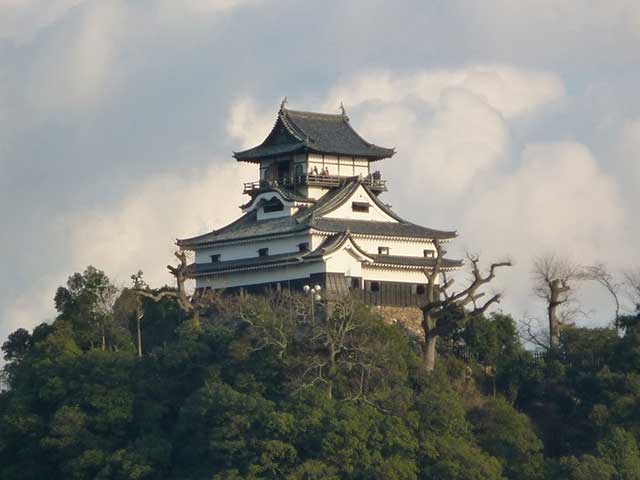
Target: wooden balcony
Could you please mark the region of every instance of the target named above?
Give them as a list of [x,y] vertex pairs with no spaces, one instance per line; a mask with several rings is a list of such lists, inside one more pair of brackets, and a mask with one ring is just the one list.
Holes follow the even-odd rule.
[[[263,190],[276,187],[292,189],[297,186],[313,186],[329,188],[337,188],[341,186],[348,180],[354,177],[348,177],[333,175],[308,174],[304,175],[288,177],[283,177],[276,180],[263,180],[251,182],[245,182],[243,193],[251,194],[258,193]],[[387,191],[386,185],[386,181],[372,176],[363,177],[363,183],[377,193]]]

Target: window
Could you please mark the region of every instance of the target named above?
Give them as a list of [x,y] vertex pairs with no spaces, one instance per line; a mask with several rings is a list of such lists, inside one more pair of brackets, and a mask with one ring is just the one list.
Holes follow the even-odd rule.
[[262,248],[258,249],[258,256],[261,257],[265,257],[269,255],[269,249],[267,248]]
[[379,292],[380,290],[380,283],[376,281],[372,281],[371,283],[370,281],[370,291],[373,292]]
[[263,209],[264,213],[269,213],[273,212],[282,211],[284,210],[284,205],[279,200],[275,199],[273,200],[268,202],[264,204]]
[[378,254],[381,255],[389,255],[389,247],[384,247],[380,246],[382,247],[378,247]]
[[361,287],[361,279],[358,277],[352,277],[351,280],[351,288],[354,289],[360,289]]
[[370,205],[366,202],[352,202],[352,211],[355,212],[368,213]]
[[303,243],[298,244],[299,251],[301,252],[305,252],[309,251],[309,243],[305,242]]
[[303,173],[303,166],[300,162],[295,165],[294,174],[297,177],[302,177]]
[[416,285],[416,294],[420,295],[424,295],[426,292],[426,288],[424,284],[420,284]]
[[426,249],[423,251],[425,259],[426,258],[435,258],[435,252],[434,250]]
[[216,254],[214,255],[210,255],[211,263],[218,263],[220,260],[221,255],[220,254]]

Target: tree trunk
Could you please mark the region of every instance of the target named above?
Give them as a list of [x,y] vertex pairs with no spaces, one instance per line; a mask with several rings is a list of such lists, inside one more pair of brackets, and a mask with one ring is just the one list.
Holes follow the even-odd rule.
[[550,292],[548,307],[549,332],[550,338],[550,347],[553,349],[559,347],[560,341],[560,330],[561,324],[558,315],[558,307],[565,302],[561,297],[564,293],[568,291],[568,287],[561,284],[560,280],[555,279],[549,283],[549,294]]
[[435,332],[435,321],[429,313],[425,313],[422,324],[425,337],[423,348],[423,364],[427,372],[430,372],[434,370],[436,361],[436,349],[438,336]]
[[550,346],[553,350],[558,347],[560,343],[560,323],[557,317],[557,305],[551,303],[548,308],[549,331],[550,337]]
[[427,372],[431,372],[435,369],[436,356],[437,352],[436,349],[437,339],[437,335],[429,335],[425,341],[423,352],[423,362]]
[[142,356],[142,350],[141,327],[141,321],[143,317],[142,301],[139,295],[136,298],[136,317],[137,339],[137,349],[138,357],[141,358]]
[[137,315],[137,345],[138,355],[141,359],[142,355],[142,349],[141,328],[141,315]]

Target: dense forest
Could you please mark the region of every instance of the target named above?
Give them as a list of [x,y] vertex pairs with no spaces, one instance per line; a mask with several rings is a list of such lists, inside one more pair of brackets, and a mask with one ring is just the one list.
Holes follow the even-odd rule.
[[54,295],[58,315],[53,323],[15,331],[2,346],[5,362],[0,407],[0,477],[4,479],[309,479],[509,479],[640,480],[640,313],[619,316],[609,329],[564,328],[554,346],[536,355],[524,348],[514,319],[506,313],[467,312],[455,303],[442,312],[447,328],[439,331],[437,364],[433,370],[424,369],[420,341],[396,324],[385,323],[376,311],[349,298],[317,303],[307,295],[279,292],[265,296],[210,296],[205,315],[194,315],[182,308],[179,299],[154,290],[152,295],[140,296],[141,275],[134,278],[136,288],[117,289],[103,272],[92,267],[74,275]]

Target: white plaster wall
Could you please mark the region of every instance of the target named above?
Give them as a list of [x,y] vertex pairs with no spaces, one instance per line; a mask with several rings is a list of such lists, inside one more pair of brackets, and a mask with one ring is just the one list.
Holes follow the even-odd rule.
[[[327,218],[337,218],[359,220],[364,220],[388,222],[392,222],[397,223],[397,221],[388,215],[375,205],[374,201],[364,189],[362,186],[359,186],[352,196],[340,207],[326,215]],[[369,212],[354,212],[352,209],[352,202],[365,202],[370,204]]]
[[351,277],[362,277],[362,263],[349,251],[351,250],[345,248],[326,258],[326,272],[341,273]]
[[379,281],[412,283],[417,284],[417,283],[426,284],[426,277],[421,271],[407,270],[394,270],[371,267],[363,264],[362,271],[364,280]]
[[211,262],[210,255],[221,254],[220,261],[226,261],[258,257],[258,249],[265,248],[269,248],[269,254],[273,255],[298,251],[298,244],[306,242],[311,242],[310,235],[305,234],[292,237],[270,240],[257,241],[253,242],[222,246],[217,246],[196,251],[195,258],[195,263],[207,263]]
[[306,187],[306,194],[307,198],[318,199],[324,195],[329,190],[321,187],[308,187],[310,186]]
[[209,287],[213,289],[217,289],[234,287],[247,285],[274,282],[291,280],[309,277],[311,274],[324,272],[324,266],[323,261],[306,265],[292,265],[275,269],[256,270],[252,271],[223,274],[216,276],[196,279],[196,288]]
[[435,254],[435,250],[431,242],[412,242],[404,240],[376,239],[357,238],[355,240],[359,247],[366,252],[374,254],[378,254],[378,247],[389,247],[389,255],[394,255],[418,257],[424,257],[424,250],[427,249],[434,250],[434,256]]

